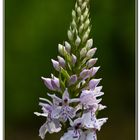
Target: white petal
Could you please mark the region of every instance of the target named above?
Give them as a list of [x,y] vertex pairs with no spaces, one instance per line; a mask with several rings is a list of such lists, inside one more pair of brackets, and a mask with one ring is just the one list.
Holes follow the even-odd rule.
[[51,105],[52,105],[51,101],[50,101],[47,99],[43,98],[39,98],[40,100],[45,101]]
[[39,102],[39,105],[46,108],[47,109],[51,109],[53,107],[49,105],[50,104]]
[[71,118],[68,118],[70,123],[70,126],[73,126],[74,124],[74,123]]
[[42,113],[34,112],[35,115],[40,116],[48,117],[48,114],[46,113]]
[[59,132],[61,129],[61,127],[56,127],[56,124],[52,121],[50,122],[48,122],[47,126],[49,134],[50,133]]
[[96,92],[100,92],[102,90],[102,86],[99,86],[95,88],[94,91]]
[[102,118],[97,120],[98,126],[98,128],[96,129],[100,130],[102,125],[105,123],[106,123],[106,122],[108,118]]
[[48,93],[48,97],[49,96],[53,99],[53,103],[56,105],[59,105],[60,102],[61,104],[62,100],[54,94],[53,95]]
[[68,89],[66,88],[63,94],[63,95],[62,99],[65,100],[65,99],[69,100],[69,96]]
[[92,131],[88,133],[86,139],[87,140],[97,140],[96,132],[94,131]]
[[94,95],[96,97],[98,97],[104,95],[104,92],[95,92]]
[[47,122],[45,122],[41,127],[39,130],[39,135],[43,140],[45,137],[46,132],[47,134]]
[[48,105],[50,104],[44,103],[39,103],[40,106],[42,106],[43,113],[47,114],[51,112],[52,110],[52,106]]
[[98,110],[102,110],[106,108],[107,108],[107,107],[101,104],[98,104]]
[[82,104],[79,104],[75,107],[76,111],[76,112],[81,109],[82,109]]
[[85,133],[83,133],[85,132],[81,133],[81,135],[79,139],[80,140],[87,140],[86,137]]
[[63,135],[60,139],[61,140],[79,140],[79,138],[73,138],[73,130],[69,130],[68,132]]
[[99,103],[103,100],[101,99],[99,99],[98,98],[97,103]]
[[51,115],[52,118],[57,119],[61,116],[60,115],[61,107],[57,107],[53,109]]
[[91,106],[95,104],[96,103],[97,103],[96,97],[94,96],[94,92],[89,90],[84,90],[81,94],[80,99],[81,103],[85,106],[91,105],[89,106]]
[[92,119],[92,115],[91,112],[86,112],[88,113],[84,113],[82,116],[83,124],[86,128],[94,128],[95,120]]
[[70,99],[69,103],[79,102],[81,100],[78,98],[73,98],[75,99]]
[[90,80],[89,84],[89,88],[93,90],[94,90],[101,80],[101,78],[99,79],[94,79]]

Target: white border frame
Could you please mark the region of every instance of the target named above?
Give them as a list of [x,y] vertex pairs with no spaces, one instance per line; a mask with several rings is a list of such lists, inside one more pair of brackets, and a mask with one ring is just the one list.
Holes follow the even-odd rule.
[[[136,89],[136,94],[135,95],[138,98],[138,103],[136,105],[138,104],[138,110],[137,110],[138,112],[135,112],[135,115],[139,115],[137,116],[138,120],[135,120],[135,122],[138,124],[138,129],[140,125],[139,117],[140,117],[140,102],[139,102],[140,101],[140,82],[139,81],[140,80],[140,75],[137,73],[138,75],[136,75],[136,78],[138,78],[138,87],[137,87],[138,89]],[[138,63],[137,64],[139,65],[137,67],[135,67],[137,69],[138,68],[138,73],[140,71],[140,50],[139,47],[140,47],[139,39],[140,40],[140,28],[137,27],[135,27],[136,28],[136,33],[138,32],[138,40],[137,40],[138,42],[137,41],[138,45],[136,44],[137,46],[134,47],[138,47],[137,49],[138,53],[137,53],[138,55],[136,59],[138,58]],[[135,24],[138,24],[138,27],[140,23],[140,2],[137,0],[137,2],[135,1],[138,5],[138,8],[137,5],[134,7],[139,9],[136,10],[136,12],[138,11],[138,17],[137,17],[139,19],[135,20],[136,22],[139,22]],[[138,140],[139,140],[140,137],[140,129],[134,131],[137,131],[138,134],[137,134],[138,135]],[[135,38],[137,37],[137,34],[135,34],[136,36]],[[137,13],[135,13],[137,15]],[[137,80],[137,79],[135,80],[137,82],[136,80]],[[137,91],[138,91],[138,94]],[[136,108],[136,106],[135,107]],[[136,48],[135,48],[136,49]],[[136,55],[136,54],[135,54]],[[135,60],[136,61],[136,60]],[[136,83],[135,84],[136,84]],[[138,121],[138,122],[137,121]],[[137,129],[137,128],[136,129]],[[136,138],[137,138],[137,137]]]
[[[140,120],[139,122],[140,112],[140,102],[136,103],[138,102],[137,101],[140,101],[140,83],[139,81],[137,86],[137,78],[138,76],[138,81],[140,80],[140,76],[137,72],[137,68],[138,68],[138,73],[140,70],[140,51],[139,46],[140,48],[140,43],[138,42],[138,46],[137,45],[137,41],[138,41],[140,40],[140,28],[137,29],[137,21],[139,26],[140,24],[140,2],[137,0],[135,2],[135,19],[136,17],[135,23],[136,21],[135,28],[136,29],[135,36],[136,34],[135,39],[136,39],[135,50],[136,50],[135,57],[136,58],[135,61],[136,67],[135,65],[136,70],[135,73],[136,89],[135,93],[136,101],[135,112],[136,118],[135,116],[136,128],[135,126],[136,138],[135,136],[136,140],[138,135],[138,140],[140,140],[140,130],[138,129],[137,131],[137,124],[138,124],[138,128],[140,125]],[[4,21],[3,15],[4,17],[4,10],[3,12],[4,7],[3,0],[0,0],[0,140],[6,139],[4,137],[4,124],[5,126],[4,117],[4,109],[3,105],[4,101],[4,97],[3,99],[5,93],[4,92],[4,63],[4,51],[3,51],[5,46],[4,45]],[[138,21],[137,18],[137,10],[138,12]],[[137,39],[137,30],[138,32],[138,40]],[[137,105],[138,103],[138,111],[137,109]],[[137,62],[137,56],[138,58],[138,63]],[[137,89],[138,91],[138,96],[137,95]],[[139,65],[137,67],[137,64]],[[138,4],[138,8],[137,6]],[[138,98],[137,100],[137,96]],[[138,122],[137,121],[138,118]]]
[[3,2],[4,1],[0,0],[0,140],[4,139],[3,138]]
[[4,133],[3,126],[4,122],[3,121],[3,26],[4,28],[3,23],[3,2],[4,1],[0,0],[0,140],[4,139],[3,138],[3,131]]

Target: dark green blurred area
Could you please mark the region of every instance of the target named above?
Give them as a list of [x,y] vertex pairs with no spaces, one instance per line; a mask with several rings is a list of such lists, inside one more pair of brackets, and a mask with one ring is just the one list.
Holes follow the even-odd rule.
[[[57,54],[57,43],[63,43],[67,38],[67,32],[71,19],[71,11],[74,6],[75,0],[6,0],[5,5],[5,82],[5,140],[41,140],[38,136],[38,128],[45,122],[45,118],[37,117],[32,113],[35,111],[40,111],[38,104],[38,97],[46,97],[47,90],[40,78],[42,76],[49,77],[51,72],[53,71],[50,59],[52,58],[56,58]],[[94,39],[94,46],[98,48],[96,55],[99,59],[99,60],[96,66],[100,65],[101,68],[97,75],[98,78],[102,77],[103,79],[101,83],[103,86],[103,90],[105,93],[101,102],[109,107],[105,110],[100,112],[99,116],[104,116],[109,117],[108,121],[102,128],[98,135],[98,140],[134,140],[135,128],[135,51],[135,0],[91,0],[92,33],[91,35]],[[59,140],[58,135],[51,135],[47,134],[46,139],[54,139]]]

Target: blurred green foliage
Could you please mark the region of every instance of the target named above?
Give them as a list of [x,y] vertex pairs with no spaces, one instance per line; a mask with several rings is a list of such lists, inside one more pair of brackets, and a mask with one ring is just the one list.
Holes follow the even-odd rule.
[[[71,19],[71,11],[74,6],[75,0],[6,0],[5,3],[5,132],[6,140],[32,140],[30,139],[39,140],[38,134],[38,130],[42,123],[44,123],[45,119],[37,117],[32,113],[35,111],[39,111],[38,102],[38,97],[46,97],[47,90],[40,78],[42,76],[49,77],[51,72],[53,71],[50,59],[52,58],[56,58],[57,54],[57,44],[67,40],[67,32]],[[135,0],[91,0],[92,35],[91,35],[94,39],[94,46],[98,48],[96,55],[99,59],[99,60],[96,66],[100,64],[101,68],[97,75],[98,78],[102,77],[103,79],[101,83],[103,86],[103,90],[105,94],[102,102],[108,106],[108,108],[100,113],[99,116],[108,116],[109,118],[108,123],[105,124],[98,136],[100,140],[134,140],[135,124]],[[48,140],[52,138],[55,139],[60,139],[55,135],[51,135],[47,134]]]

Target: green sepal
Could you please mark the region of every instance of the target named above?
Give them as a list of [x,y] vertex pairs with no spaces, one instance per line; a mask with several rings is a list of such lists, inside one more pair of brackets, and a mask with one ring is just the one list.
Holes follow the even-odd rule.
[[61,72],[65,79],[69,80],[70,78],[70,77],[67,71],[61,67]]

